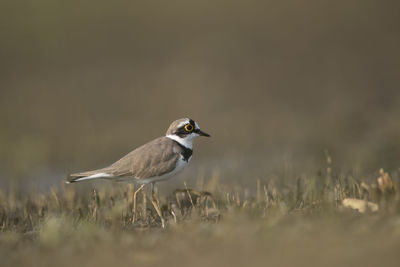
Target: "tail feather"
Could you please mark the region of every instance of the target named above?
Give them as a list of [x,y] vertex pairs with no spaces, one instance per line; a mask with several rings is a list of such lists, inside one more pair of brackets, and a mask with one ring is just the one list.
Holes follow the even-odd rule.
[[73,183],[78,182],[95,179],[105,179],[113,177],[113,175],[106,172],[102,170],[97,170],[99,171],[92,171],[80,173],[71,174],[67,179],[66,183]]

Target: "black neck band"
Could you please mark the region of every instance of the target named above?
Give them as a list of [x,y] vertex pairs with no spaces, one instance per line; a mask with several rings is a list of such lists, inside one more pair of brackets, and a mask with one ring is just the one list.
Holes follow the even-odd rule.
[[182,150],[181,156],[182,156],[184,161],[188,162],[189,159],[192,155],[193,154],[193,150],[184,146],[175,140],[172,141],[174,141],[181,147],[183,151]]

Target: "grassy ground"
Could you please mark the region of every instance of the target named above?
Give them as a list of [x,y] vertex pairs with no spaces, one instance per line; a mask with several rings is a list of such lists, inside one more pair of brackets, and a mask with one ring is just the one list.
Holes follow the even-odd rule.
[[234,187],[212,179],[200,189],[188,189],[185,184],[168,196],[159,196],[164,215],[168,220],[167,229],[161,229],[159,220],[145,192],[139,196],[138,219],[133,223],[132,198],[135,186],[105,183],[92,185],[97,189],[86,190],[79,186],[63,186],[51,189],[49,193],[19,193],[13,190],[0,193],[0,266],[69,266],[74,263],[83,266],[159,266],[202,266],[206,265],[223,266],[319,266],[398,266],[400,261],[398,250],[400,246],[400,210],[399,183],[382,170],[374,181],[366,182],[354,179],[350,174],[332,174],[329,166],[324,174],[300,177],[290,184],[280,185],[273,180],[258,180],[254,191],[244,188]]

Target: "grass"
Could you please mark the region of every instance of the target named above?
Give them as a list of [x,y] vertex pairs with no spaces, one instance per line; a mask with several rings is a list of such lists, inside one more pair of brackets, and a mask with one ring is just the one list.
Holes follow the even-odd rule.
[[86,191],[87,187],[62,185],[45,193],[32,192],[22,193],[15,190],[0,193],[0,266],[69,266],[74,263],[83,266],[159,266],[203,266],[207,265],[220,266],[354,266],[398,266],[400,259],[397,251],[400,247],[400,203],[399,184],[396,172],[392,176],[381,169],[376,179],[368,182],[355,179],[350,174],[334,173],[329,165],[323,173],[313,176],[300,176],[290,183],[279,185],[279,179],[258,179],[253,190],[218,181],[216,176],[201,188],[189,189],[185,184],[169,195],[160,197],[163,214],[168,219],[167,229],[161,229],[158,217],[147,198],[146,191],[139,195],[138,219],[133,223],[132,198],[135,186],[105,183],[95,184],[93,189]]

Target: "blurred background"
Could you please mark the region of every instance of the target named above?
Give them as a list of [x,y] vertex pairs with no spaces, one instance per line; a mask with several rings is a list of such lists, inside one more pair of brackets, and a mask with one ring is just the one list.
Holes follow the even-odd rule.
[[191,176],[219,174],[223,177],[244,183],[266,176],[289,171],[288,175],[295,176],[305,172],[316,172],[325,161],[325,150],[332,156],[334,167],[344,171],[357,172],[361,175],[377,171],[381,167],[393,171],[398,170],[400,155],[399,121],[400,109],[399,77],[400,71],[400,5],[395,1],[352,0],[344,1],[181,1],[103,1],[77,1],[31,0],[9,1],[0,2],[0,186],[7,187],[10,180],[45,186],[60,184],[68,173],[104,167],[140,145],[163,134],[173,120],[188,116],[196,120],[204,131],[213,135],[210,139],[198,139],[195,145],[194,160],[176,181],[189,180]]

